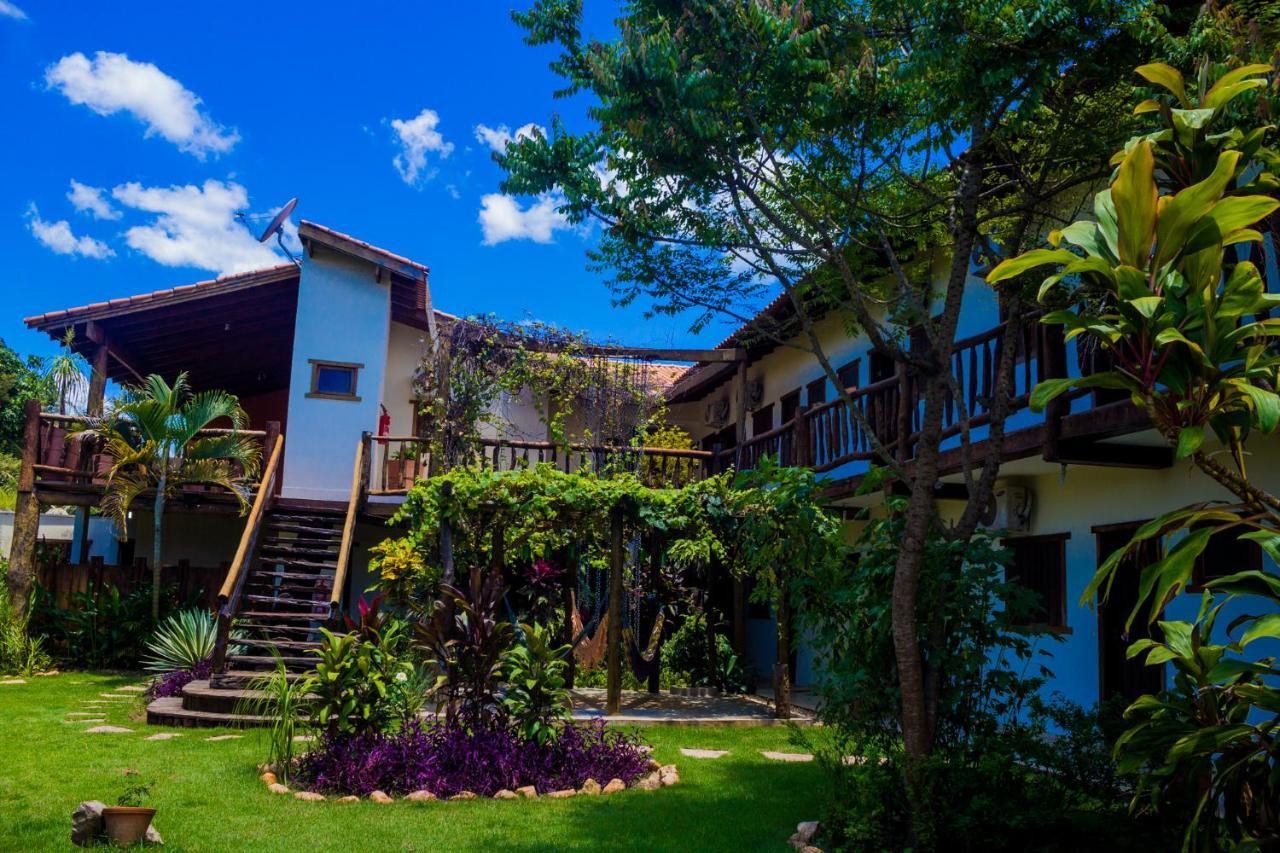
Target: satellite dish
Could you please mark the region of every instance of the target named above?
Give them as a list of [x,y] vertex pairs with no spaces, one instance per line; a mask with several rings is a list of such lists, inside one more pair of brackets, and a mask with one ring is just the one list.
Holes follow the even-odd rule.
[[294,197],[287,202],[272,219],[258,239],[259,243],[264,243],[274,234],[280,248],[291,261],[300,266],[300,261],[290,253],[283,243],[283,224],[289,217],[298,204],[298,198]]

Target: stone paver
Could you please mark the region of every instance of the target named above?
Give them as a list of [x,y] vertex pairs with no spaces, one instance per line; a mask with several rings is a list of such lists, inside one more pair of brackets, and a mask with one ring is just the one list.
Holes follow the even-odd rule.
[[102,725],[83,730],[87,733],[131,733],[134,729],[110,725]]
[[98,712],[68,712],[65,716],[72,717],[94,717],[98,716]]
[[681,748],[680,751],[683,755],[694,758],[705,759],[713,759],[722,757],[729,752],[726,750],[717,750],[694,748]]
[[8,679],[0,680],[0,685],[19,685],[27,683],[24,679],[19,678],[12,678]]
[[90,718],[69,719],[62,722],[65,724],[86,724],[105,723],[107,718],[97,717]]
[[219,735],[204,738],[205,741],[214,742],[224,741],[243,738],[243,735],[231,734]]
[[98,696],[110,699],[120,699],[129,700],[135,698],[129,695],[116,693],[100,693]]
[[296,735],[292,738],[294,742],[312,742],[316,740],[315,736],[311,735]]
[[134,685],[127,685],[125,686],[114,688],[118,692],[133,693],[138,694],[146,692],[148,688],[144,686]]
[[767,751],[762,751],[762,755],[767,758],[773,760],[787,762],[809,762],[814,760],[813,754],[797,753],[791,753]]
[[160,732],[144,738],[144,740],[151,741],[161,741],[181,737],[182,733],[164,732]]

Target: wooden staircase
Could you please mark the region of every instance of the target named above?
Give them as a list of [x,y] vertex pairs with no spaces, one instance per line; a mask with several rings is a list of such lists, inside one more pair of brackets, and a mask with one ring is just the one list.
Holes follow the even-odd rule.
[[185,726],[248,726],[269,724],[265,718],[237,713],[240,701],[254,696],[251,683],[276,669],[277,654],[291,678],[298,678],[315,666],[320,627],[338,618],[358,507],[364,498],[364,453],[358,449],[352,493],[348,506],[322,507],[274,499],[275,477],[279,467],[282,438],[277,441],[266,467],[237,552],[219,595],[219,633],[211,679],[189,683],[180,696],[157,699],[148,706],[148,723]]

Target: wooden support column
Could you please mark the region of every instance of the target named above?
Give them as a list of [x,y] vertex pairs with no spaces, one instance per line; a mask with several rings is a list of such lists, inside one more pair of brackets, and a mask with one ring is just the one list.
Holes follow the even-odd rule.
[[12,538],[6,584],[12,616],[20,624],[25,624],[36,570],[35,564],[40,512],[35,492],[34,466],[36,462],[39,440],[39,425],[40,405],[38,400],[28,399],[24,406],[25,422],[24,439],[14,513]]
[[812,467],[812,458],[809,428],[809,420],[807,416],[808,407],[802,405],[797,411],[794,417],[792,464],[797,467]]
[[101,417],[104,411],[105,391],[107,376],[109,351],[106,344],[99,344],[95,348],[91,365],[91,371],[87,396],[87,406],[86,410],[89,417]]
[[566,685],[571,691],[574,687],[576,674],[576,656],[573,649],[578,638],[575,634],[574,617],[577,608],[576,593],[578,582],[578,571],[577,550],[575,546],[572,552],[567,548],[563,553],[563,562],[565,569],[562,591],[562,603],[564,610],[563,636],[562,643],[571,646],[567,661],[566,678]]
[[608,605],[607,652],[607,690],[606,715],[617,715],[620,710],[621,686],[621,630],[624,560],[623,510],[619,505],[610,512],[610,592]]
[[912,429],[912,415],[913,404],[911,382],[907,367],[904,363],[899,362],[896,367],[899,397],[896,428],[897,434],[897,455],[899,463],[904,463],[912,457],[912,451],[910,437]]
[[[1057,325],[1046,326],[1038,323],[1044,343],[1042,357],[1043,379],[1064,378],[1068,375],[1065,340],[1062,327]],[[1058,461],[1060,457],[1060,440],[1062,420],[1070,413],[1070,402],[1063,394],[1048,402],[1044,412],[1045,424],[1045,440],[1042,456],[1045,461]]]
[[736,444],[739,448],[746,440],[747,395],[746,390],[746,361],[739,361],[736,366],[733,396],[736,400],[735,420],[736,428]]

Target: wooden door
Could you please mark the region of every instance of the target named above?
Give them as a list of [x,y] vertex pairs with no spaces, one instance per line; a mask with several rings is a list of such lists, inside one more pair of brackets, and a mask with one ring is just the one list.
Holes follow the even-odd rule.
[[[1145,615],[1140,615],[1129,630],[1125,630],[1125,623],[1137,600],[1141,570],[1158,560],[1162,554],[1158,540],[1148,540],[1132,552],[1119,565],[1107,599],[1098,605],[1100,688],[1100,698],[1104,700],[1118,696],[1130,703],[1140,695],[1159,692],[1164,686],[1163,667],[1145,665],[1145,655],[1132,659],[1127,658],[1128,646],[1140,638],[1159,638],[1159,627],[1147,625]],[[1139,523],[1095,528],[1098,565],[1130,540]]]

